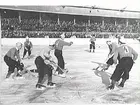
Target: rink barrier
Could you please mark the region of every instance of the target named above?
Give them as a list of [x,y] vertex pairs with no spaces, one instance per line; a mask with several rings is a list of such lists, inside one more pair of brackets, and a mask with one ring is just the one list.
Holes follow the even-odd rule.
[[[59,38],[30,38],[30,40],[33,44],[34,45],[47,45],[52,44]],[[14,45],[18,42],[20,42],[24,44],[24,43],[26,39],[24,38],[2,38],[1,40],[1,44],[4,45]],[[72,44],[79,45],[89,44],[90,42],[89,43],[90,38],[67,38],[64,40],[68,42],[72,41],[74,43]],[[116,37],[115,39],[111,39],[97,38],[96,41],[96,43],[101,44],[105,44],[107,40],[111,40],[117,42],[117,41]],[[125,39],[125,42],[128,43],[137,43],[137,41],[132,39]]]

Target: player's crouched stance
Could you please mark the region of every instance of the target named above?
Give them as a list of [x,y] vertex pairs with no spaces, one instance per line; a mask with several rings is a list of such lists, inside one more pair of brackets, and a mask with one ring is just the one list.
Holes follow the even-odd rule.
[[133,65],[134,61],[135,60],[136,60],[138,56],[137,52],[130,47],[131,46],[125,45],[121,45],[120,48],[119,46],[115,52],[113,59],[115,64],[117,63],[117,58],[119,55],[120,59],[116,67],[114,72],[111,77],[111,81],[112,79],[111,84],[106,88],[109,89],[114,89],[116,82],[118,82],[122,77],[122,80],[119,85],[119,87],[124,87],[124,85],[127,79],[129,79],[129,73]]
[[36,85],[36,88],[39,90],[44,90],[46,87],[46,86],[42,84],[47,80],[44,79],[46,79],[45,77],[47,73],[48,80],[47,87],[53,87],[55,87],[55,83],[52,82],[52,72],[53,72],[52,70],[54,69],[51,63],[51,60],[53,63],[52,58],[50,54],[50,51],[54,49],[54,45],[49,45],[49,46],[43,49],[36,58],[35,60],[35,64],[37,68],[38,74],[38,81]]
[[13,78],[17,76],[21,76],[18,72],[22,67],[23,66],[24,66],[22,62],[21,63],[21,59],[19,53],[19,52],[22,47],[22,43],[18,42],[17,44],[16,42],[16,47],[11,48],[6,54],[4,57],[4,60],[8,67],[8,72],[6,76],[6,78],[9,78],[10,77],[12,73],[14,73]]
[[[106,43],[108,46],[109,50],[108,59],[105,66],[103,65],[104,66],[100,65],[96,68],[97,71],[100,67],[102,72],[103,71],[108,70],[109,67],[114,64],[113,57],[115,52],[118,47],[116,43],[110,41],[106,41]],[[118,61],[120,59],[118,55]]]

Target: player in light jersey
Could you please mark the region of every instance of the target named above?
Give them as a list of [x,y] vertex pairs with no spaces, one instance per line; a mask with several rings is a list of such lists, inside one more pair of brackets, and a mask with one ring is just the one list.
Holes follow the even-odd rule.
[[52,70],[54,69],[51,62],[53,62],[52,58],[50,54],[50,50],[51,52],[54,48],[54,45],[51,45],[47,46],[41,50],[35,60],[35,64],[37,68],[38,76],[39,74],[37,85],[36,83],[36,88],[40,90],[42,90],[46,88],[47,87],[42,84],[46,81],[43,81],[46,74],[47,74],[48,80],[47,86],[51,87],[55,87],[55,83],[52,82]]
[[[110,41],[106,41],[106,43],[108,46],[109,50],[108,59],[106,63],[107,65],[102,67],[100,64],[96,69],[97,71],[101,66],[102,69],[103,70],[101,71],[106,70],[112,65],[113,65],[114,61],[113,62],[113,57],[115,52],[118,47],[117,43]],[[118,58],[119,60],[119,57]]]
[[30,41],[28,37],[27,37],[25,42],[24,43],[24,47],[23,58],[22,58],[23,60],[25,56],[28,51],[28,60],[30,57],[33,46],[32,42]]
[[[103,70],[107,70],[112,64],[113,66],[114,61],[113,63],[113,57],[115,52],[118,47],[117,43],[109,41],[106,42],[109,48],[109,52],[108,57],[107,63],[106,61],[107,67]],[[119,61],[119,57],[118,55],[118,59]]]
[[[122,77],[122,80],[119,85],[119,87],[124,87],[124,85],[127,79],[129,79],[129,73],[132,67],[135,60],[137,59],[138,55],[136,51],[132,48],[129,46],[125,44],[121,45],[120,48],[119,46],[115,52],[114,56],[113,57],[114,62],[116,65],[117,63],[117,65],[115,69],[115,70],[112,75],[111,78],[112,82],[111,80],[111,84],[106,88],[109,89],[114,89],[115,85],[116,81],[117,83]],[[118,55],[120,58],[120,62],[119,60],[118,65],[117,62]]]
[[[61,35],[61,38],[55,41],[55,51],[54,51],[54,54],[55,55],[58,61],[58,65],[59,67],[58,66],[56,71],[58,72],[58,75],[62,76],[62,77],[65,77],[66,76],[65,73],[62,72],[62,70],[60,70],[60,68],[64,70],[65,69],[65,62],[64,62],[63,53],[62,51],[64,46],[71,46],[73,44],[73,42],[66,42],[66,41],[64,41],[65,35],[64,33]],[[59,68],[59,67],[61,67]]]

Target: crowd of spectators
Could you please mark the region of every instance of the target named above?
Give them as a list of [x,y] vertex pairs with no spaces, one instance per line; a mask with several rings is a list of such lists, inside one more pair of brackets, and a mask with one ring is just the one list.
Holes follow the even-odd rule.
[[[102,23],[96,22],[91,22],[90,24],[85,22],[75,22],[75,23],[72,21],[62,21],[62,20],[58,22],[59,21],[51,20],[41,20],[41,21],[38,19],[24,19],[20,20],[17,18],[3,18],[1,24],[2,22],[2,37],[23,37],[27,34],[32,37],[44,37],[49,35],[49,37],[56,37],[60,36],[56,33],[55,35],[51,33],[45,33],[48,32],[83,32],[116,32],[121,33],[119,32],[128,33],[140,33],[140,29],[138,24],[130,24],[126,25],[126,23],[116,24],[116,25],[112,23],[104,23],[104,26]],[[73,35],[71,34],[70,34],[66,37],[70,37]],[[81,36],[76,35],[77,37],[81,37]],[[83,37],[87,37],[83,35],[82,38]]]
[[[60,38],[60,35],[64,32],[54,32],[38,31],[14,31],[2,30],[2,38],[26,38],[24,37],[29,36],[31,38],[49,38],[47,37],[52,38]],[[118,35],[120,35],[120,33],[102,33],[86,32],[65,32],[66,36],[66,38],[73,38],[71,37],[75,38],[73,37],[80,38],[88,38],[92,35],[95,35],[97,39],[98,38],[110,38],[108,37],[112,36],[117,38]],[[129,33],[124,33],[126,34],[121,34],[122,35],[126,38],[138,38],[140,35],[139,33],[134,33],[136,34],[132,33],[133,34]]]
[[126,23],[118,24],[108,23],[104,23],[104,25],[101,24],[103,23],[95,23],[97,22],[90,23],[90,26],[88,23],[82,22],[83,21],[74,24],[74,22],[72,21],[61,21],[58,23],[57,21],[51,20],[42,20],[41,22],[37,19],[24,19],[20,20],[17,18],[5,18],[3,19],[2,20],[2,30],[7,30],[12,27],[15,30],[33,31],[57,31],[74,32],[85,32],[86,30],[90,31],[99,32],[123,32],[134,33],[138,33],[140,30],[138,24],[132,24],[126,25]]
[[[63,32],[53,32],[39,31],[14,31],[2,30],[2,38],[25,38],[27,36],[35,38],[48,38],[46,37],[53,38],[59,38],[62,33]],[[74,36],[76,36],[76,38],[86,38],[87,36],[87,34],[82,32],[74,33],[70,32],[66,32],[66,38],[70,38]]]

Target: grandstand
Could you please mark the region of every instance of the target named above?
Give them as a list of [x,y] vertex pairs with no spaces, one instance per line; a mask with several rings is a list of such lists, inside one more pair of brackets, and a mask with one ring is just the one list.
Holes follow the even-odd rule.
[[67,33],[67,38],[68,38],[74,35],[78,38],[85,38],[87,37],[87,33],[90,34],[96,34],[97,39],[98,38],[102,38],[103,37],[108,39],[109,35],[114,35],[123,34],[125,38],[135,38],[139,37],[140,31],[140,12],[138,11],[121,10],[111,9],[107,9],[91,7],[79,6],[0,6],[2,22],[1,20],[2,36],[2,38],[21,38],[26,36],[27,35],[31,37],[39,37],[44,38],[42,37],[48,36],[51,38],[58,38],[60,34],[60,33],[65,32]]
[[[107,59],[109,49],[106,43],[107,40],[111,40],[118,43],[117,35],[124,35],[125,39],[125,43],[132,47],[140,54],[139,41],[130,38],[135,38],[140,37],[140,11],[121,10],[101,8],[82,6],[4,6],[0,5],[0,37],[1,35],[0,43],[1,41],[0,52],[0,68],[1,66],[0,75],[0,105],[7,105],[11,104],[16,105],[20,104],[24,105],[31,104],[31,105],[38,104],[56,105],[87,104],[140,104],[140,86],[139,88],[140,80],[140,73],[139,66],[140,58],[138,55],[138,60],[136,60],[130,74],[130,78],[123,89],[119,89],[117,86],[113,91],[109,91],[105,88],[110,84],[110,77],[115,69],[116,65],[111,66],[107,71],[94,70],[100,65],[104,65]],[[73,45],[64,48],[64,56],[66,67],[69,71],[67,74],[67,78],[61,78],[53,75],[53,80],[56,84],[56,88],[47,88],[44,92],[36,90],[35,86],[38,78],[38,74],[30,72],[32,70],[37,70],[34,62],[40,51],[48,45],[53,44],[61,36],[59,35],[65,31],[66,35],[65,41],[72,41]],[[25,66],[29,72],[22,76],[25,78],[17,79],[12,79],[12,77],[8,80],[4,79],[8,71],[8,67],[4,61],[4,57],[6,53],[10,48],[14,47],[17,42],[20,42],[24,44],[26,35],[30,36],[30,40],[33,44],[32,54],[30,59],[26,58],[22,60]],[[93,53],[89,51],[89,35],[96,34],[95,52]],[[55,62],[57,62],[57,59],[54,55],[54,51],[52,51],[51,54]],[[20,52],[20,56],[23,57],[24,48],[22,48]],[[47,81],[43,84],[47,86]]]

